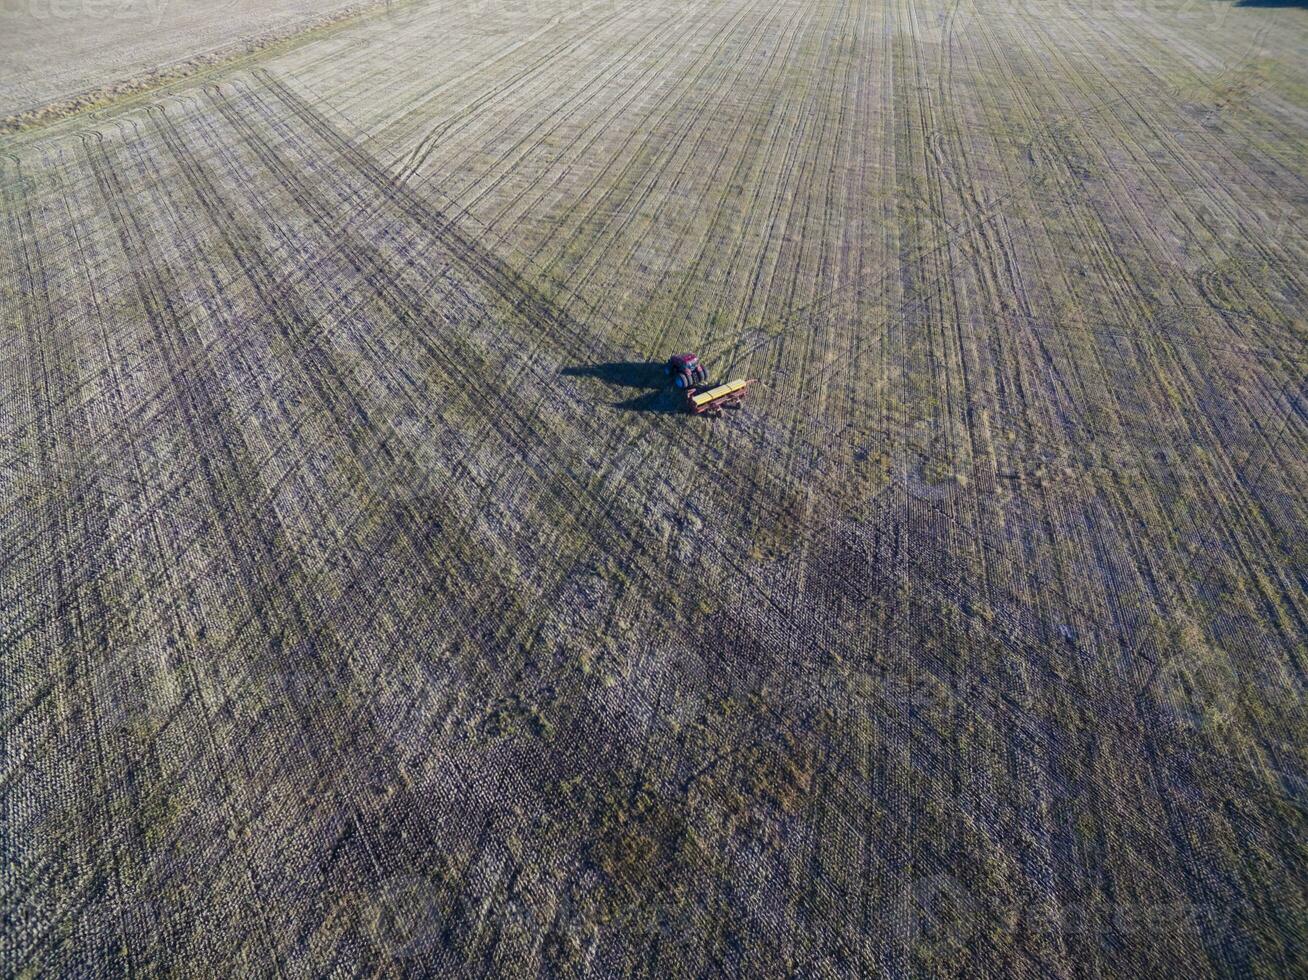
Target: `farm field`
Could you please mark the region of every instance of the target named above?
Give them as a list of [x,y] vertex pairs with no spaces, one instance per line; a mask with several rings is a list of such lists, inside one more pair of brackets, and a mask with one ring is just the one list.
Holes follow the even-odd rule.
[[[155,86],[0,134],[0,783],[4,819],[0,972],[6,975],[1121,976],[1294,976],[1308,963],[1308,537],[1308,9],[1218,0],[977,4],[971,0],[533,0],[380,5]],[[715,376],[759,378],[743,410],[711,421],[678,412],[660,364],[679,350],[699,351]],[[11,112],[139,73],[142,47],[45,80],[0,71],[0,107]],[[206,47],[181,3],[148,41],[173,61]],[[240,31],[205,20],[222,43],[273,29],[263,12]],[[0,39],[4,60],[42,34],[30,26]]]
[[142,75],[161,76],[164,81],[185,62],[208,63],[274,37],[285,37],[348,8],[348,0],[326,4],[312,0],[220,0],[217,4],[200,0],[6,0],[0,7],[0,44],[5,54],[0,63],[0,118],[42,108],[65,99],[84,99],[83,105],[105,104],[127,92]]

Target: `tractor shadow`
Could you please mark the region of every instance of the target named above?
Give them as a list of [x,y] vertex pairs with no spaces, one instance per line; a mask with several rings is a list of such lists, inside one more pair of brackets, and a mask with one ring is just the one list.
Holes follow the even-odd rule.
[[658,362],[624,361],[567,367],[560,372],[565,376],[576,377],[593,377],[612,385],[637,388],[656,388],[666,386],[667,380],[663,364]]
[[634,397],[613,403],[613,407],[628,411],[670,414],[680,411],[682,403],[675,390],[671,388],[662,362],[624,361],[565,367],[560,373],[565,376],[597,379],[609,385],[626,388],[649,389]]

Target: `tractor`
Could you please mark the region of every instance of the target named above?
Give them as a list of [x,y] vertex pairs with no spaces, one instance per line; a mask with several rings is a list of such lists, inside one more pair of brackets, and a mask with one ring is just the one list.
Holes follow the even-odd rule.
[[675,387],[680,390],[687,390],[707,382],[707,374],[697,355],[690,353],[682,353],[671,356],[666,365],[665,370]]
[[712,385],[707,383],[707,372],[697,355],[690,353],[680,353],[669,358],[665,372],[671,377],[674,387],[684,394],[684,405],[687,411],[693,414],[720,415],[723,408],[739,408],[749,386],[755,379],[739,379]]

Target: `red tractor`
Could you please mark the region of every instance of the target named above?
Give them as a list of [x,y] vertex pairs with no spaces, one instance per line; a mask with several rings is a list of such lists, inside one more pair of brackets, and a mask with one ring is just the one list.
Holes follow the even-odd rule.
[[673,385],[680,390],[688,390],[707,382],[707,374],[697,355],[690,353],[680,353],[670,357],[665,368],[666,372],[672,379]]

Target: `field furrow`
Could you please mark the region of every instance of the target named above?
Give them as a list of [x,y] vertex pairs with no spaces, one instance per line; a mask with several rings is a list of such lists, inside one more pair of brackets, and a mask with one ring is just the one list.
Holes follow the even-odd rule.
[[[0,46],[30,77],[0,72],[0,97],[32,113],[0,136],[0,860],[0,971],[17,976],[143,974],[647,976],[1291,976],[1303,970],[1308,888],[1308,554],[1307,79],[1302,5],[1229,0],[978,5],[970,0],[408,1],[318,12],[158,6],[155,36],[88,55],[97,12],[4,10]],[[757,378],[742,408],[712,419],[684,413],[663,366],[678,351],[697,351],[714,379]]]

